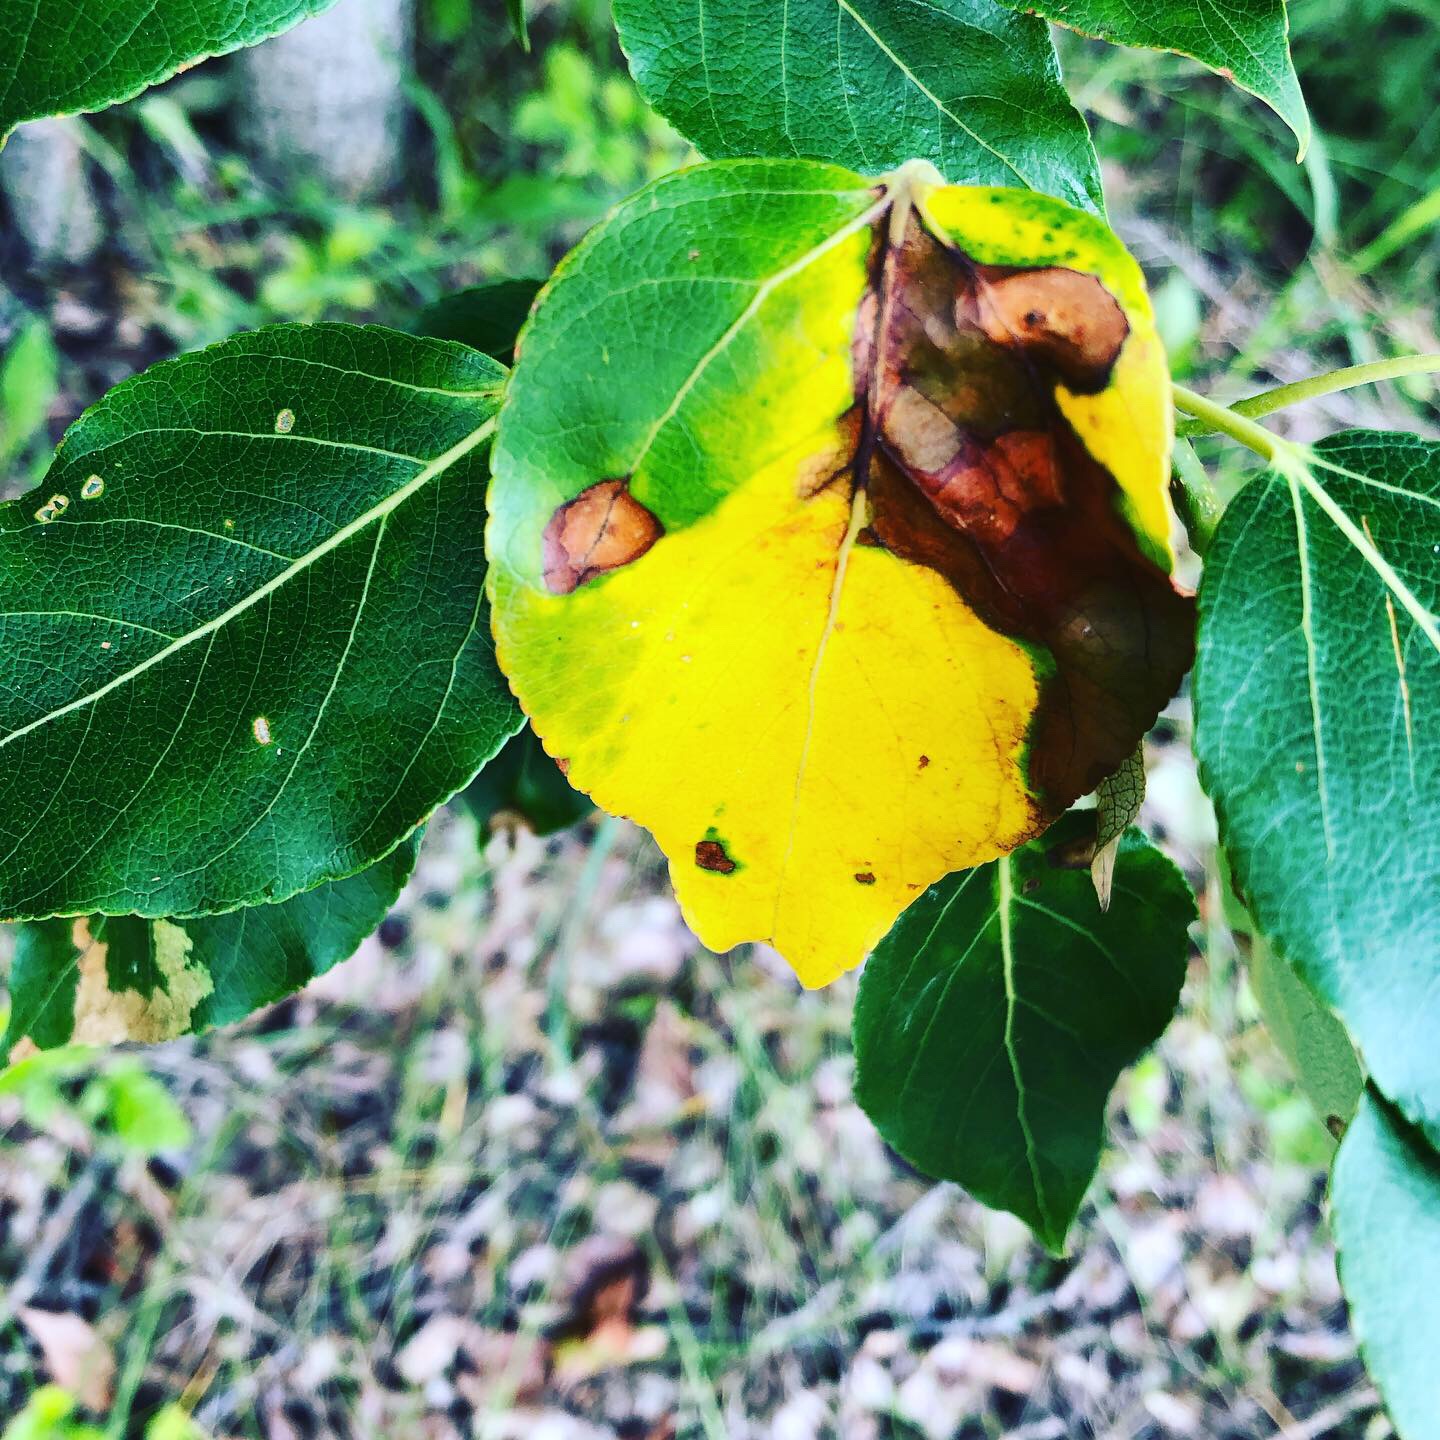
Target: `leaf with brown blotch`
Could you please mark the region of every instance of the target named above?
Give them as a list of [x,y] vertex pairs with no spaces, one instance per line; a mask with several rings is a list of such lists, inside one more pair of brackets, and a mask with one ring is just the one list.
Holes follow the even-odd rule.
[[498,656],[542,741],[599,804],[649,826],[663,846],[687,920],[711,948],[770,939],[809,984],[821,984],[860,960],[926,885],[1020,846],[1127,760],[1192,660],[1193,602],[1172,583],[1167,489],[1171,418],[1167,370],[1138,266],[1102,222],[1049,197],[1014,190],[945,186],[913,164],[876,182],[808,162],[739,162],[700,167],[663,180],[620,208],[560,268],[528,323],[500,429],[487,535]]

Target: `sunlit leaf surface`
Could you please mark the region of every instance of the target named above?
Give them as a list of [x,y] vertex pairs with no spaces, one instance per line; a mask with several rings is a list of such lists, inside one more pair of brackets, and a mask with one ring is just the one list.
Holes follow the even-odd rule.
[[1166,488],[1170,414],[1165,366],[1137,265],[1096,218],[1028,191],[936,187],[912,167],[882,184],[806,162],[728,162],[666,178],[622,207],[562,266],[525,331],[496,454],[489,537],[499,657],[542,739],[576,786],[657,834],[689,920],[713,948],[769,938],[814,985],[858,962],[906,904],[946,872],[989,859],[1031,838],[1129,756],[1190,663],[1191,605],[1170,583]]

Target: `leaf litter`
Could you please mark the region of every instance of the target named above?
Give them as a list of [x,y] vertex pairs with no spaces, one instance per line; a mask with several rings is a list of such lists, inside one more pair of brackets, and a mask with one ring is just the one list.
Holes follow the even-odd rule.
[[[402,903],[352,963],[243,1026],[147,1052],[147,1062],[192,1121],[195,1144],[142,1161],[64,1111],[38,1117],[13,1095],[0,1097],[0,1277],[28,1277],[23,1304],[96,1331],[138,1383],[118,1433],[140,1433],[145,1416],[184,1393],[204,1434],[305,1440],[407,1434],[431,1440],[657,1440],[722,1435],[741,1440],[968,1440],[972,1437],[1346,1436],[1384,1433],[1347,1328],[1321,1212],[1325,1140],[1251,1014],[1233,1007],[1234,956],[1194,964],[1181,1019],[1117,1092],[1111,1148],[1067,1261],[1048,1260],[1017,1223],[919,1178],[885,1149],[850,1097],[849,984],[803,994],[775,953],[757,946],[720,958],[701,951],[679,921],[657,852],[636,830],[605,820],[545,841],[510,825],[478,839],[468,818],[437,822]],[[1147,815],[1198,872],[1209,846],[1193,787],[1170,773],[1178,744],[1153,749]],[[22,1325],[4,1329],[0,1413],[12,1414],[59,1365]]]

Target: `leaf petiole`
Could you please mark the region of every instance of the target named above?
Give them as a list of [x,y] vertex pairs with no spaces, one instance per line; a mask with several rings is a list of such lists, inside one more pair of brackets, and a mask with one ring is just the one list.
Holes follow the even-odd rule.
[[[1440,373],[1440,354],[1431,353],[1398,357],[1346,367],[1258,393],[1237,402],[1229,408],[1231,413],[1245,418],[1256,419],[1307,400],[1357,387],[1411,375]],[[1184,404],[1177,393],[1176,404],[1198,418],[1178,426],[1178,434],[1189,436],[1225,427],[1210,424],[1210,419]]]
[[1282,448],[1288,448],[1286,443],[1266,429],[1234,410],[1221,406],[1182,386],[1172,384],[1172,395],[1177,408],[1203,422],[1206,430],[1225,434],[1253,451],[1271,463],[1275,463]]
[[1224,512],[1224,501],[1188,440],[1178,437],[1172,453],[1171,494],[1177,511],[1195,552],[1203,556]]
[[1222,433],[1254,452],[1281,473],[1294,477],[1305,470],[1304,450],[1258,424],[1235,408],[1227,408],[1172,382],[1172,395],[1176,408],[1196,418],[1197,426],[1180,425],[1177,430],[1172,487],[1183,522],[1196,552],[1204,555],[1225,507],[1188,442],[1190,433]]

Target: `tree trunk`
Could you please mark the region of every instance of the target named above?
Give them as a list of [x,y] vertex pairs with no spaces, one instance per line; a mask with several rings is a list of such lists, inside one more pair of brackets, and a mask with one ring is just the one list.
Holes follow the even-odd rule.
[[21,126],[12,134],[0,156],[0,174],[8,196],[11,221],[28,246],[36,268],[83,264],[97,250],[105,228],[86,165],[78,122],[72,118],[40,119]]
[[404,104],[401,85],[409,64],[412,0],[342,0],[337,6],[239,56],[244,94],[243,130],[259,167],[279,182],[314,176],[343,195],[358,197],[384,190],[397,176],[404,147]]

